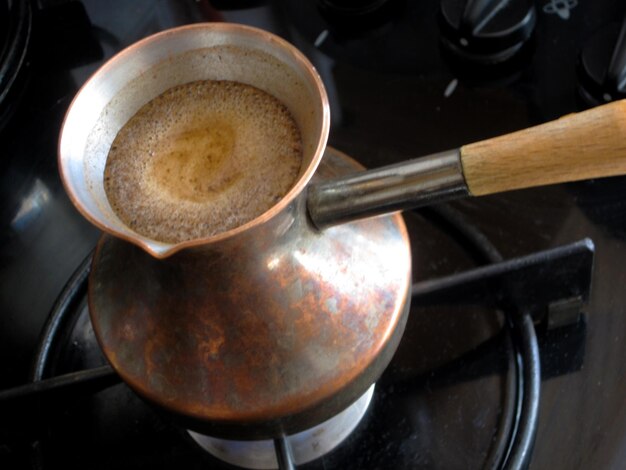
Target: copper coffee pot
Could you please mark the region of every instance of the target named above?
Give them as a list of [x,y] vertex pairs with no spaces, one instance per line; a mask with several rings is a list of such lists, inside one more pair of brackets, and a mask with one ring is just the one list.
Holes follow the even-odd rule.
[[[381,169],[364,171],[355,161],[326,145],[330,123],[328,101],[321,79],[306,58],[287,42],[269,33],[237,24],[199,24],[166,31],[148,38],[119,53],[94,74],[76,96],[66,116],[59,143],[59,165],[65,189],[81,214],[105,232],[96,249],[89,285],[89,305],[94,330],[107,359],[127,384],[145,399],[172,413],[187,427],[216,436],[255,439],[294,433],[330,418],[361,396],[385,369],[397,346],[406,322],[410,300],[411,256],[406,229],[399,214],[369,217],[461,196],[475,196],[513,189],[626,173],[626,103],[618,102],[509,135]],[[275,206],[246,224],[211,237],[174,244],[155,241],[134,232],[114,214],[104,193],[103,174],[108,151],[117,132],[142,105],[173,86],[200,79],[235,80],[253,85],[279,98],[290,110],[300,128],[303,140],[303,165],[296,184]]]

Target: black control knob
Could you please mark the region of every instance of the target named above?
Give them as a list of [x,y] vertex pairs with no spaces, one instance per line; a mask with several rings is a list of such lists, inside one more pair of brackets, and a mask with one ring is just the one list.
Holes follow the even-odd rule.
[[532,0],[442,0],[440,6],[441,39],[443,44],[449,51],[463,59],[480,64],[493,64],[505,61],[517,54],[532,35],[536,21],[536,12]]
[[592,106],[620,99],[626,98],[626,16],[621,24],[614,24],[606,27],[590,38],[581,51],[578,64],[579,84],[579,92],[586,102]]

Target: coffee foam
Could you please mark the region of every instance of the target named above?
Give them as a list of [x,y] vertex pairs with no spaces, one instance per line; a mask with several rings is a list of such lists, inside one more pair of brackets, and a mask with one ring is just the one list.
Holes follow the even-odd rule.
[[106,163],[104,187],[110,204],[122,221],[138,233],[163,242],[177,242],[211,236],[241,225],[257,217],[277,203],[291,188],[298,176],[302,159],[302,147],[300,131],[286,107],[274,97],[252,86],[230,81],[216,81],[206,80],[173,87],[145,105],[122,127],[112,144]]

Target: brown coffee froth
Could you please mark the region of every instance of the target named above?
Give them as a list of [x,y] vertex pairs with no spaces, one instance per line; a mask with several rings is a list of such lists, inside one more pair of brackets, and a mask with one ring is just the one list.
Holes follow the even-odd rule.
[[178,242],[211,236],[241,225],[259,216],[279,201],[293,185],[298,175],[302,159],[302,147],[299,129],[285,106],[274,97],[252,86],[230,81],[199,81],[171,88],[142,107],[119,131],[110,149],[105,169],[105,190],[110,204],[121,220],[138,233],[163,242]]

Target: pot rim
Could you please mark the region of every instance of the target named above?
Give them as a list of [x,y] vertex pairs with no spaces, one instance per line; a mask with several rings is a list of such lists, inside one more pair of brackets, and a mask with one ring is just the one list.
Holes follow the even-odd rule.
[[[330,110],[328,97],[320,75],[305,55],[289,42],[265,30],[236,23],[212,23],[206,22],[182,26],[162,31],[133,43],[110,58],[93,73],[80,88],[72,100],[63,119],[57,149],[57,162],[63,186],[72,203],[87,220],[101,230],[138,246],[157,259],[164,259],[183,249],[216,243],[233,237],[266,223],[282,211],[304,190],[314,174],[324,153],[330,128]],[[211,236],[174,243],[161,242],[135,232],[135,235],[123,232],[104,223],[84,206],[70,182],[69,171],[62,153],[62,140],[69,138],[66,129],[68,119],[74,108],[76,101],[95,80],[105,74],[116,65],[150,43],[190,31],[208,29],[229,34],[243,34],[255,37],[264,42],[268,42],[284,50],[304,70],[308,72],[319,96],[322,108],[322,120],[319,139],[309,164],[292,187],[277,204],[250,221],[239,226]]]

